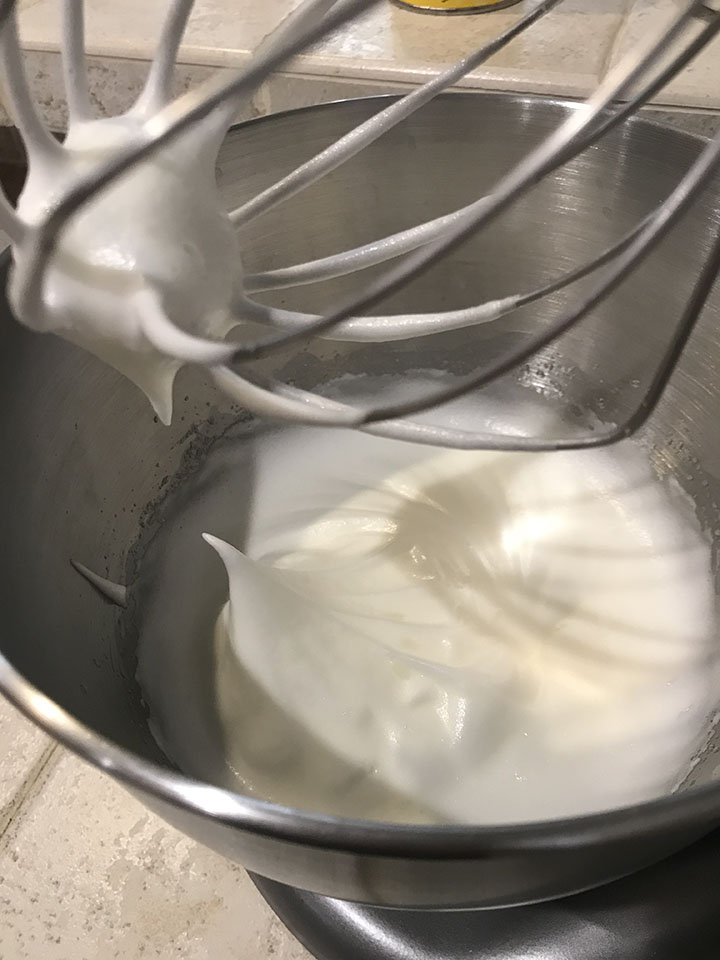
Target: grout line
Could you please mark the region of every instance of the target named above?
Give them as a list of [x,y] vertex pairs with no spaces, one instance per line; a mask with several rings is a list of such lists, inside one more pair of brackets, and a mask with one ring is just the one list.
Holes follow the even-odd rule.
[[61,754],[60,745],[52,741],[42,752],[34,764],[11,800],[0,808],[0,852],[5,848],[12,832],[12,828],[22,815],[23,809],[27,806],[42,792],[49,770]]

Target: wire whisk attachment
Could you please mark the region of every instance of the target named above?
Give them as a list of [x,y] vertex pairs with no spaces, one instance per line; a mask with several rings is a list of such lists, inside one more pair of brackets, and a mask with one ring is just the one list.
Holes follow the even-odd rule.
[[[217,386],[253,414],[305,424],[349,427],[384,436],[447,447],[538,450],[607,445],[637,432],[655,408],[712,289],[720,266],[720,234],[711,246],[677,326],[633,412],[624,421],[581,436],[529,437],[430,424],[419,415],[483,387],[517,368],[579,323],[618,288],[663,240],[720,167],[720,135],[707,144],[681,180],[660,205],[600,255],[562,272],[541,286],[460,309],[399,315],[367,313],[491,224],[537,184],[623,123],[688,65],[720,32],[718,3],[680,2],[668,26],[641,50],[635,50],[613,69],[593,94],[498,180],[487,194],[453,212],[352,249],[262,273],[244,275],[237,230],[329,174],[556,10],[564,0],[540,0],[505,31],[405,96],[394,101],[276,183],[229,213],[223,206],[215,180],[217,154],[243,98],[250,97],[273,70],[368,9],[379,0],[304,0],[240,70],[219,73],[197,88],[174,99],[171,91],[174,65],[193,6],[192,0],[171,0],[147,81],[135,104],[121,116],[99,118],[93,114],[87,85],[82,0],[63,0],[63,66],[69,117],[67,137],[61,144],[46,130],[31,95],[19,44],[15,0],[0,0],[0,68],[12,115],[24,141],[29,159],[28,177],[16,208],[0,193],[0,228],[9,236],[14,254],[8,292],[17,320],[35,330],[54,333],[93,352],[143,389],[163,422],[171,421],[173,378],[185,363],[205,367]],[[408,400],[359,405],[329,398],[259,374],[255,362],[318,337],[382,344],[491,323],[581,282],[582,290],[552,321],[469,373]],[[347,276],[392,261],[392,266],[322,316],[267,306],[256,295]]]

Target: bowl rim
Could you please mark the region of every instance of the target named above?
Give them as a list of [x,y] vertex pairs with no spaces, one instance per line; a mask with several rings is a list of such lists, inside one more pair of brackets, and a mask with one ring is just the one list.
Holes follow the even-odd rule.
[[[251,833],[278,840],[347,853],[423,860],[471,860],[491,853],[543,851],[617,842],[647,833],[700,821],[711,825],[714,818],[720,821],[720,782],[701,785],[652,800],[575,817],[502,824],[418,825],[344,818],[287,807],[217,787],[163,767],[128,750],[84,724],[32,684],[0,652],[0,693],[30,720],[78,756],[108,774],[131,790],[139,790],[178,809]],[[506,92],[482,91],[439,95],[439,99],[502,99],[521,106],[537,103],[569,112],[583,107],[582,102],[550,96]],[[378,103],[378,107],[401,97],[394,94],[341,99],[278,112],[234,124],[233,132],[293,115],[335,109],[358,103]],[[654,128],[676,140],[702,144],[707,138],[664,125],[653,118],[635,116],[624,122]],[[0,254],[0,268],[6,268],[12,257],[9,249]]]

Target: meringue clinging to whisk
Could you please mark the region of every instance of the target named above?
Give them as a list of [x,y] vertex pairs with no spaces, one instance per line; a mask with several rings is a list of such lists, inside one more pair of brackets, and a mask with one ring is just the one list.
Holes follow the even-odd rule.
[[[184,363],[206,367],[217,385],[253,413],[302,423],[351,426],[378,434],[442,446],[516,448],[519,438],[424,424],[411,417],[507,373],[567,330],[617,287],[668,231],[720,162],[720,137],[709,145],[666,202],[598,257],[563,272],[542,287],[447,311],[402,315],[365,314],[494,219],[539,180],[591,145],[646,101],[699,53],[720,30],[720,14],[697,0],[682,3],[663,34],[619,64],[586,103],[504,175],[488,195],[437,219],[321,259],[244,277],[236,229],[326,175],[552,12],[563,0],[541,0],[496,38],[369,119],[230,214],[222,208],[214,176],[217,151],[239,105],[274,69],[373,4],[377,0],[303,0],[241,69],[217,76],[173,100],[172,70],[193,4],[191,0],[172,0],[147,82],[137,102],[121,117],[96,118],[91,109],[84,63],[83,6],[81,0],[64,0],[63,61],[69,113],[68,136],[62,146],[46,131],[30,95],[18,39],[14,0],[0,2],[0,65],[10,108],[29,152],[29,178],[15,210],[0,194],[0,226],[12,240],[14,263],[8,292],[18,320],[37,331],[53,332],[93,352],[142,387],[163,421],[171,419],[173,377]],[[572,305],[516,347],[459,381],[397,405],[357,407],[257,375],[251,361],[318,336],[383,343],[489,322],[589,276],[593,280]],[[393,259],[396,264],[323,316],[269,307],[252,298],[255,293],[343,276]],[[522,448],[543,449],[605,444],[633,432],[651,412],[682,347],[672,342],[655,379],[630,420],[591,437],[523,438]],[[690,330],[701,310],[720,261],[720,244],[710,252],[681,329]],[[241,328],[231,344],[225,338],[234,327]]]

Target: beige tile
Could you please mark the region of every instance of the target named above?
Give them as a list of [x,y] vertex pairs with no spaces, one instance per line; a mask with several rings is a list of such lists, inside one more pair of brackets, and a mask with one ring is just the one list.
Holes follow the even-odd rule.
[[[0,838],[14,817],[24,797],[32,791],[54,747],[53,742],[34,725],[22,716],[0,695]],[[0,233],[0,249],[5,247],[4,237]]]
[[[471,17],[431,17],[400,9],[383,0],[375,8],[321,43],[316,49],[294,61],[288,72],[401,82],[420,77],[463,56],[517,20],[531,5],[523,2],[506,11]],[[568,0],[470,78],[471,86],[549,91],[570,95],[582,94],[592,89],[603,70],[630,0]],[[301,0],[268,0],[238,4],[235,0],[197,0],[180,56],[182,62],[209,65],[235,65],[245,62],[250,53]],[[149,3],[145,0],[127,0],[121,5],[104,0],[91,0],[86,4],[88,48],[95,55],[145,59],[151,56],[162,19],[163,3]],[[38,0],[21,13],[21,30],[24,44],[35,50],[57,50],[59,31],[59,5],[53,0]]]
[[309,954],[289,935],[263,902],[242,869],[197,844],[161,821],[112,781],[65,752],[52,771],[40,794],[24,807],[18,822],[6,833],[4,849],[0,850],[0,956],[5,960],[132,960],[143,957],[177,958],[184,960],[309,960]]
[[[716,39],[696,60],[683,70],[681,74],[663,91],[654,98],[655,102],[664,104],[706,108],[720,108],[720,39]],[[634,48],[642,44],[647,44],[677,14],[678,6],[676,0],[636,0],[618,37],[610,63],[613,67]]]

